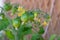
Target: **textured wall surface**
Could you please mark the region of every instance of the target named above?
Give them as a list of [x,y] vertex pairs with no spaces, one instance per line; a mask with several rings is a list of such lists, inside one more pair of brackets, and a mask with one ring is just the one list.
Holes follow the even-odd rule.
[[[48,39],[51,34],[56,34],[60,35],[60,30],[59,32],[60,28],[60,0],[10,0],[12,3],[18,3],[23,6],[27,9],[37,9],[38,8],[46,12],[49,12],[51,16],[51,21],[48,27],[49,27],[47,32],[46,39],[47,40],[48,40],[47,37]],[[7,1],[8,1],[8,0],[7,0]]]

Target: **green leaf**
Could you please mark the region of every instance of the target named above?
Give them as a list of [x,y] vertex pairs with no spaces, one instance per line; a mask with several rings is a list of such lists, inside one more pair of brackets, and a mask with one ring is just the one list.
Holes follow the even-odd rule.
[[54,33],[52,36],[51,34],[51,38],[50,36],[49,40],[54,40],[56,36]]
[[25,35],[33,33],[32,32],[32,25],[29,23],[25,24],[24,25],[24,31],[23,29],[24,35]]
[[15,14],[17,12],[18,6],[19,5],[13,5],[12,9],[12,13]]
[[9,30],[5,30],[5,33],[7,37],[8,38],[12,40],[14,40],[14,36],[12,32]]
[[18,39],[19,39],[23,36],[29,34],[33,33],[32,32],[31,27],[28,26],[28,27],[24,24],[25,25],[21,25],[18,31]]
[[34,20],[34,15],[33,11],[32,11],[28,13],[29,20],[32,21]]
[[0,16],[4,17],[2,18],[4,19],[0,19],[0,31],[6,29],[8,27],[9,23],[8,19],[2,14]]
[[38,36],[38,34],[33,34],[31,40],[37,40]]
[[35,15],[31,14],[30,13],[29,18],[32,22],[34,20],[34,16]]
[[10,3],[5,3],[3,8],[4,8],[5,11],[7,11],[11,10],[12,6]]
[[33,34],[31,40],[44,40],[42,36],[38,34]]
[[40,26],[40,29],[38,33],[41,34],[43,34],[45,32],[43,26]]
[[38,40],[44,40],[44,39],[41,35]]

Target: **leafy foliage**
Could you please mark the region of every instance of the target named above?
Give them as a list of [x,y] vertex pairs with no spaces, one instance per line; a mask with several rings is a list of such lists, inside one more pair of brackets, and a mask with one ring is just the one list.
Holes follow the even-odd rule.
[[14,15],[17,11],[18,9],[18,5],[14,5],[12,8],[12,15]]
[[13,33],[9,30],[5,30],[5,33],[7,37],[8,38],[12,40],[13,39],[14,40],[15,37],[14,37]]
[[44,40],[42,36],[38,34],[33,34],[31,40]]
[[10,3],[5,3],[4,6],[4,10],[7,11],[11,10],[12,6]]
[[49,40],[54,40],[56,36],[54,33],[53,36],[52,34]]
[[[47,26],[48,22],[46,20],[48,20],[49,21],[50,17],[49,14],[46,13],[45,15],[42,16],[42,13],[40,13],[41,11],[38,10],[27,10],[20,6],[18,5],[13,5],[11,3],[5,3],[4,7],[3,7],[3,9],[5,13],[4,13],[3,14],[1,13],[1,15],[0,15],[0,30],[4,30],[6,35],[9,40],[23,40],[26,39],[25,36],[29,34],[32,34],[31,40],[45,40],[43,39],[42,34],[44,34],[45,31],[44,28],[42,27]],[[8,15],[4,15],[4,14],[7,14],[9,11],[11,11],[12,16],[16,15],[16,17],[12,19],[8,18]],[[39,30],[38,31],[35,28],[37,28],[38,27]],[[9,26],[9,23],[10,23],[10,26]],[[5,16],[7,16],[6,18]],[[12,21],[11,23],[10,21]],[[44,19],[42,20],[42,19]],[[10,29],[8,30],[8,29]],[[54,38],[54,36],[53,37]],[[44,13],[43,13],[44,14]],[[7,18],[8,18],[8,19]],[[4,29],[5,29],[5,30]],[[52,39],[52,38],[51,39]]]
[[20,39],[22,36],[32,33],[31,27],[32,29],[31,25],[30,28],[28,24],[28,27],[25,23],[24,25],[21,25],[18,31],[18,38]]
[[40,34],[44,34],[45,31],[44,30],[43,26],[40,26],[40,29],[38,33]]
[[9,23],[8,19],[3,15],[5,14],[0,14],[0,18],[2,15],[2,19],[0,19],[0,31],[6,29],[8,27]]

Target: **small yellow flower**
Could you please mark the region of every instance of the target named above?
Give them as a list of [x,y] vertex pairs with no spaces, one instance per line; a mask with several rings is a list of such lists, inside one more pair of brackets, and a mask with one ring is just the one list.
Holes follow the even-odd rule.
[[19,11],[18,16],[22,16],[25,12],[25,9],[22,7],[18,7],[18,13]]
[[18,11],[23,10],[23,7],[20,7],[19,5],[18,10]]
[[44,20],[43,25],[46,26],[47,24],[46,20],[45,22]]
[[18,13],[18,16],[22,16],[22,14],[20,13]]

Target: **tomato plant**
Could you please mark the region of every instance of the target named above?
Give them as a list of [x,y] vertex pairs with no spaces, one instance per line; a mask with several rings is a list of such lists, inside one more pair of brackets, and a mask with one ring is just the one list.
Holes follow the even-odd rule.
[[[0,32],[2,30],[6,33],[3,35],[7,35],[5,36],[10,40],[26,40],[26,37],[24,36],[31,34],[31,39],[29,40],[43,40],[45,39],[41,36],[44,34],[45,30],[44,31],[44,26],[47,26],[48,22],[49,22],[50,16],[49,14],[44,12],[42,13],[40,12],[43,12],[35,9],[36,10],[27,10],[19,5],[13,5],[9,3],[5,3],[5,4],[0,14]],[[7,15],[9,11],[11,11],[10,15],[11,14],[13,15],[11,16],[16,15],[16,17],[12,19],[9,18],[12,17]],[[38,28],[38,29],[35,28],[39,27]],[[43,14],[43,15],[42,16],[42,14]],[[49,21],[46,21],[47,20]]]

